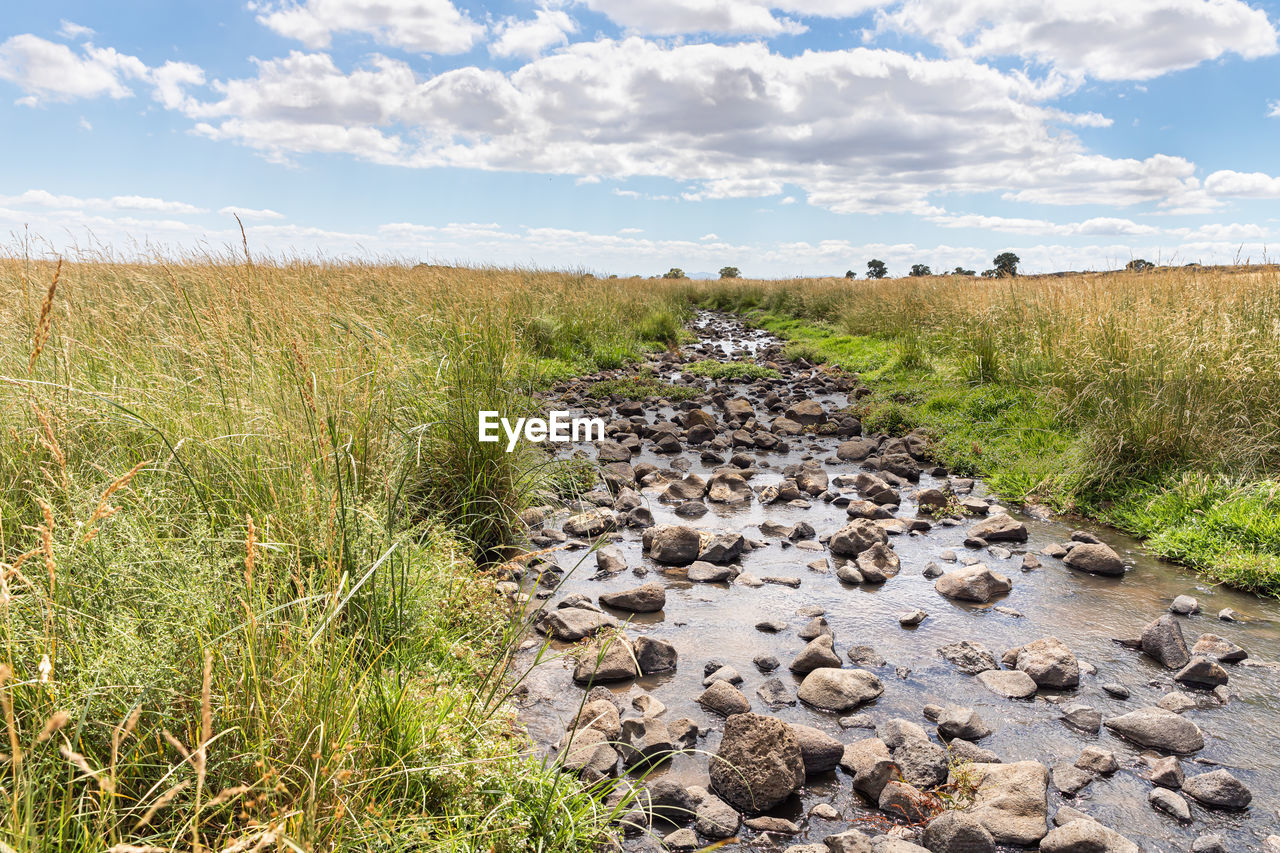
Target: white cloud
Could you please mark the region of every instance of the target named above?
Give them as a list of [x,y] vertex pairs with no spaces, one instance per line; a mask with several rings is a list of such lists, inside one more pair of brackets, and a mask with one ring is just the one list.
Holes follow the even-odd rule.
[[75,40],[92,37],[97,33],[91,28],[74,23],[63,18],[60,22],[59,34],[63,37],[70,40]]
[[187,203],[135,195],[124,195],[108,198],[86,197],[54,194],[44,190],[32,189],[15,196],[0,196],[0,204],[60,210],[95,210],[99,211],[138,210],[183,215],[200,214],[208,210]]
[[489,46],[489,52],[496,56],[533,58],[540,55],[549,48],[568,44],[568,35],[578,31],[578,24],[563,10],[539,9],[531,20],[506,19],[494,29],[496,39]]
[[1229,170],[1220,170],[1211,174],[1205,179],[1204,188],[1210,195],[1249,198],[1280,198],[1280,178],[1257,172],[1245,173]]
[[685,200],[780,195],[788,184],[804,189],[811,203],[841,212],[874,211],[939,212],[933,196],[998,190],[1024,201],[1126,205],[1182,197],[1195,191],[1194,165],[1179,157],[1111,158],[1088,153],[1063,123],[1097,121],[1042,105],[1070,89],[1060,76],[1037,80],[963,59],[933,60],[889,50],[854,49],[783,56],[757,44],[667,46],[634,38],[576,43],[508,73],[467,66],[422,79],[404,62],[377,55],[352,72],[341,71],[329,55],[299,53],[258,63],[257,76],[212,83],[222,98],[183,106],[207,137],[241,142],[279,160],[305,152],[344,152],[372,162],[417,167],[475,168],[623,178],[642,176],[663,177],[686,183]]
[[87,43],[78,52],[65,45],[49,41],[30,34],[19,34],[0,42],[0,78],[13,83],[28,94],[17,103],[30,106],[49,101],[65,101],[106,95],[112,98],[125,98],[134,94],[126,81],[146,78],[148,69],[141,60],[108,48],[99,48]]
[[1057,223],[1047,220],[971,214],[943,214],[929,217],[929,221],[946,228],[964,228],[1032,235],[1079,236],[1150,236],[1162,233],[1161,228],[1137,223],[1125,218],[1099,217],[1077,222]]
[[770,36],[804,33],[807,28],[796,20],[773,15],[768,4],[749,2],[745,0],[646,0],[642,3],[631,0],[584,0],[585,4],[594,11],[604,14],[621,26],[633,32],[654,35],[674,35],[703,32],[731,35],[761,35]]
[[1239,0],[1068,0],[1054,3],[1028,3],[1023,0],[905,0],[894,10],[880,14],[879,27],[920,35],[940,45],[949,55],[980,57],[1018,56],[1046,63],[1063,72],[1109,80],[1146,80],[1232,53],[1250,59],[1277,53],[1277,32],[1264,11]]
[[1269,110],[1267,114],[1268,117],[1276,118],[1280,118],[1280,100],[1268,102]]
[[226,216],[237,215],[243,219],[265,219],[276,220],[285,218],[283,214],[271,209],[256,209],[233,206],[226,206],[216,211],[220,214]]
[[368,35],[377,43],[420,53],[453,54],[466,52],[484,35],[484,28],[447,0],[380,0],[374,3],[363,0],[282,0],[278,2],[251,3],[250,8],[258,13],[258,21],[284,37],[298,40],[311,49],[328,48],[335,34],[356,33]]
[[150,79],[154,87],[152,97],[167,109],[185,109],[194,103],[184,89],[188,86],[203,85],[205,81],[205,73],[201,68],[189,63],[169,61],[150,72]]

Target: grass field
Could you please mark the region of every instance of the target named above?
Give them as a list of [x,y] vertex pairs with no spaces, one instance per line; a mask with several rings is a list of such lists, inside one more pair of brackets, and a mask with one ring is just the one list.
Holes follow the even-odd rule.
[[602,296],[581,276],[516,271],[345,265],[276,265],[207,257],[173,264],[38,263],[11,257],[0,262],[0,599],[1,691],[6,728],[0,849],[275,849],[275,838],[306,849],[586,850],[599,839],[599,805],[557,773],[527,758],[504,705],[507,660],[521,633],[494,593],[495,574],[476,565],[506,543],[510,520],[557,477],[539,450],[509,454],[476,440],[477,409],[527,409],[529,389],[556,378],[617,365],[675,340],[682,317],[633,290]]
[[[529,756],[509,717],[507,664],[522,627],[502,606],[490,560],[503,552],[514,515],[568,479],[534,447],[512,454],[476,440],[476,411],[524,412],[532,389],[584,372],[617,367],[677,341],[694,304],[742,312],[788,339],[791,357],[835,361],[861,372],[875,392],[858,410],[871,430],[931,429],[941,457],[958,471],[984,474],[1004,493],[1087,512],[1150,538],[1151,547],[1221,579],[1266,593],[1280,593],[1280,413],[1280,287],[1275,270],[1239,269],[1030,279],[766,282],[610,281],[549,272],[196,258],[166,263],[53,262],[0,258],[0,697],[4,719],[0,840],[8,850],[264,849],[283,840],[303,850],[569,851],[595,849],[607,817],[599,803]],[[666,390],[645,377],[618,382],[617,393],[641,396]],[[705,375],[770,376],[766,368],[706,365]]]

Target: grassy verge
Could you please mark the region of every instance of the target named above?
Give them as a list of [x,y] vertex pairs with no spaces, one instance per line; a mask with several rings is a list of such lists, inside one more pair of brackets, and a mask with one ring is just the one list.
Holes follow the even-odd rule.
[[[837,364],[860,373],[873,392],[856,406],[868,430],[899,434],[921,427],[934,436],[937,456],[957,473],[983,476],[993,488],[1010,499],[1043,502],[1056,509],[1090,516],[1143,538],[1151,552],[1193,567],[1210,579],[1265,595],[1280,596],[1280,485],[1260,472],[1258,435],[1247,442],[1251,455],[1215,460],[1187,452],[1150,452],[1160,442],[1179,443],[1180,437],[1153,433],[1136,453],[1125,447],[1126,432],[1139,433],[1151,424],[1117,423],[1114,409],[1068,397],[1063,386],[1026,372],[1015,356],[999,347],[984,348],[982,337],[962,339],[924,324],[890,323],[883,333],[849,333],[869,328],[865,321],[850,322],[850,307],[836,300],[822,312],[836,320],[794,315],[806,304],[793,301],[771,310],[769,294],[719,294],[696,296],[708,305],[742,311],[754,323],[786,339],[787,357]],[[1146,411],[1130,413],[1133,418],[1160,419],[1150,408],[1162,390],[1149,388]]]
[[600,294],[579,277],[526,271],[271,263],[205,257],[178,264],[50,263],[0,257],[0,729],[0,847],[6,850],[213,849],[568,851],[594,849],[608,829],[596,795],[531,757],[505,702],[512,651],[523,636],[483,561],[512,540],[511,521],[521,508],[575,481],[534,448],[507,455],[477,440],[473,412],[486,407],[520,415],[530,404],[528,392],[552,373],[613,367],[679,336],[679,303],[630,289]]

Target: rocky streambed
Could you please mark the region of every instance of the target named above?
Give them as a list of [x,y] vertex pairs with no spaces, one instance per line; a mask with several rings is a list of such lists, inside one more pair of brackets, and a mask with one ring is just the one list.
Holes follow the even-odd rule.
[[[625,850],[695,849],[728,837],[740,849],[830,853],[1035,849],[1056,851],[1280,851],[1280,605],[1204,585],[1184,569],[1155,561],[1116,532],[1068,524],[1034,508],[1006,507],[973,480],[954,477],[931,460],[925,437],[865,435],[848,408],[865,392],[854,375],[782,359],[779,342],[726,316],[701,314],[694,326],[700,342],[643,365],[557,386],[545,404],[600,416],[608,422],[607,440],[564,450],[601,465],[602,483],[574,506],[528,513],[533,545],[558,549],[514,572],[504,591],[527,606],[543,608],[517,662],[521,720],[544,755],[589,782],[616,778],[617,791],[638,791],[618,826]],[[646,403],[591,395],[596,382],[634,377],[645,369],[680,389]],[[777,372],[759,379],[710,379],[688,372],[691,363],[708,359],[758,364]]]

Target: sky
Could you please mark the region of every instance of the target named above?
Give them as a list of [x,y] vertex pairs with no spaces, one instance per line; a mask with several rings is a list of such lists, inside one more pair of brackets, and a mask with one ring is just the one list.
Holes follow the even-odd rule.
[[175,3],[167,0],[6,3],[0,36],[0,252],[93,253],[125,258],[225,252],[240,246],[239,215],[250,250],[259,256],[386,259],[581,270],[599,274],[713,273],[729,265],[752,277],[865,274],[867,259],[879,258],[898,276],[915,264],[982,271],[1000,251],[1014,251],[1027,272],[1114,269],[1139,256],[1159,264],[1264,262],[1280,252],[1280,1],[1204,0],[601,0],[266,0]]

